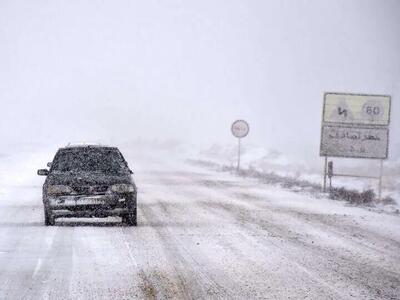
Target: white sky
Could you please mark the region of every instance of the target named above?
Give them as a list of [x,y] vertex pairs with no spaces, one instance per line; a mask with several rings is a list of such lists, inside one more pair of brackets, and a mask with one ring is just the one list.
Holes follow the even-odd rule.
[[14,1],[0,0],[0,132],[2,144],[81,140],[100,140],[116,142],[140,137],[155,138],[175,138],[188,141],[212,142],[231,141],[230,124],[236,118],[248,119],[252,131],[247,141],[286,151],[298,149],[318,156],[323,93],[327,91],[384,94],[392,95],[391,158],[400,158],[400,0],[354,1],[347,0],[337,1],[262,1],[204,1]]

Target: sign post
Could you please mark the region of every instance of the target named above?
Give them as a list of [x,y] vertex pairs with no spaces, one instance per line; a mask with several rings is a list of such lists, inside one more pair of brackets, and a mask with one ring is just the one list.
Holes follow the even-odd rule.
[[324,194],[326,191],[327,174],[327,166],[328,158],[329,157],[325,156],[324,165],[324,174],[323,189]]
[[383,167],[383,160],[380,160],[380,167],[379,180],[378,195],[378,199],[381,200],[382,198],[381,199],[382,189],[382,183]]
[[247,136],[249,132],[249,126],[247,122],[243,120],[237,120],[232,124],[231,129],[231,131],[233,135],[237,138],[238,138],[238,150],[237,167],[238,172],[240,170],[240,166],[241,146],[241,139]]
[[361,177],[379,179],[378,194],[379,200],[381,198],[382,174],[383,160],[388,158],[389,136],[390,110],[391,96],[381,95],[347,94],[337,93],[325,93],[321,131],[320,156],[325,157],[324,176],[323,191],[326,192],[327,162],[328,157],[376,159],[380,159],[380,177],[342,174],[335,174],[331,172],[330,176]]
[[240,164],[241,148],[241,138],[238,138],[238,155],[237,170],[241,169],[240,168]]

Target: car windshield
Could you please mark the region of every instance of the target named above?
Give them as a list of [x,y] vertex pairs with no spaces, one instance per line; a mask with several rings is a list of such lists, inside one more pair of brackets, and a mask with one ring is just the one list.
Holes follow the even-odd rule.
[[52,167],[52,171],[61,172],[99,172],[108,174],[112,174],[124,172],[127,167],[121,155],[117,149],[97,148],[82,148],[80,149],[70,149],[60,150],[53,162]]

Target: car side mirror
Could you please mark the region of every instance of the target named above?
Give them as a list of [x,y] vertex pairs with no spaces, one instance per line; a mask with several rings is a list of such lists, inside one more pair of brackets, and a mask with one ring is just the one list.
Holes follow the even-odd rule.
[[48,162],[47,165],[47,167],[51,168],[52,162]]
[[37,175],[42,176],[47,176],[49,173],[50,172],[46,169],[40,169],[37,171]]

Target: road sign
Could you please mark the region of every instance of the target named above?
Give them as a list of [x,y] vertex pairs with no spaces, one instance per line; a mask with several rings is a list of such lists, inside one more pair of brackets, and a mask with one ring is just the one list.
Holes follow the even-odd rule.
[[389,123],[391,98],[390,96],[378,95],[348,94],[334,93],[326,93],[324,99],[323,122],[328,123],[352,124],[381,126],[388,126]]
[[239,172],[240,168],[240,164],[241,148],[241,138],[243,138],[247,136],[249,132],[249,126],[247,122],[243,120],[237,120],[232,124],[231,129],[233,135],[238,138],[238,154],[237,169]]
[[247,122],[243,120],[237,120],[232,124],[231,129],[232,133],[235,137],[239,138],[243,138],[247,136],[249,132],[249,126]]
[[388,155],[388,130],[386,127],[376,128],[358,127],[341,125],[342,126],[323,125],[321,137],[320,156],[338,157],[386,159]]
[[[382,165],[383,159],[387,159],[388,155],[389,137],[388,133],[389,131],[391,100],[391,96],[379,95],[351,94],[334,93],[325,93],[324,99],[320,151],[320,155],[325,157],[324,175],[323,190],[326,191],[326,186],[327,170],[331,180],[333,172],[329,173],[328,156],[333,157],[359,158],[380,159],[381,165],[379,178],[378,197],[381,198],[382,175]],[[366,176],[343,174],[339,176],[373,178],[370,176]]]

